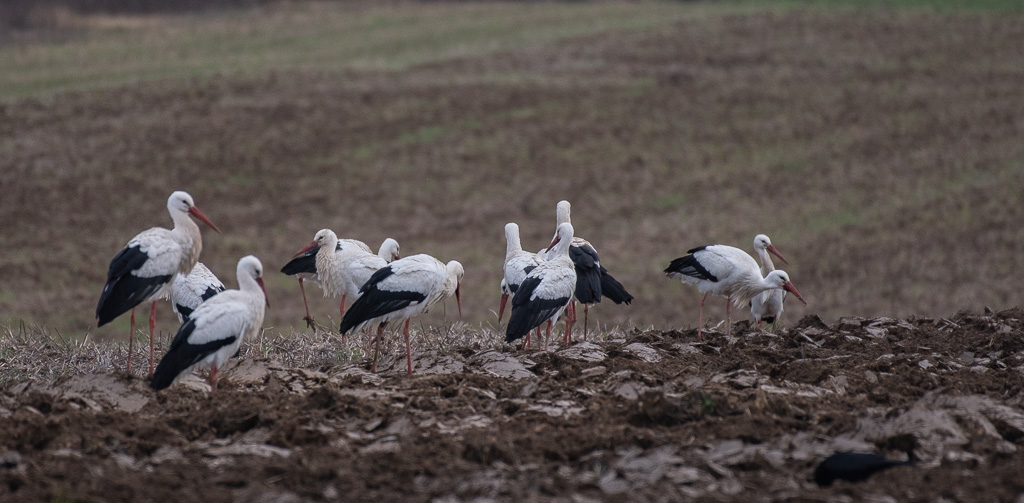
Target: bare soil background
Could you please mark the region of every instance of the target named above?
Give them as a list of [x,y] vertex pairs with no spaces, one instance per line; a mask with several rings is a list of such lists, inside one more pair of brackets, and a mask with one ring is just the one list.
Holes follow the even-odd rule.
[[[447,351],[416,351],[414,376],[405,376],[402,350],[389,351],[380,374],[368,374],[365,363],[298,368],[247,355],[225,375],[215,395],[196,375],[161,393],[153,393],[142,379],[109,372],[87,372],[59,379],[9,382],[0,392],[0,498],[13,501],[164,501],[168,499],[221,501],[659,501],[1017,501],[1024,492],[1024,422],[1020,391],[1024,381],[1024,312],[1015,310],[984,314],[963,313],[949,319],[844,319],[830,326],[809,315],[791,329],[770,333],[738,325],[732,338],[714,330],[698,343],[694,331],[634,331],[617,338],[542,351],[464,345]],[[893,468],[859,484],[840,482],[822,489],[810,481],[814,466],[835,450],[879,451],[897,460],[915,456],[915,466]]]

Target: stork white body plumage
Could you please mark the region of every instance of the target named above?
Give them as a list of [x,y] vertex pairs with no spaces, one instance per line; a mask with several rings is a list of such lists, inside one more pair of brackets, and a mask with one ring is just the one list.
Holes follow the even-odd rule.
[[[510,320],[506,330],[506,342],[511,342],[528,335],[530,331],[547,321],[554,323],[574,298],[577,282],[577,273],[569,254],[569,249],[572,244],[573,228],[570,223],[563,223],[558,225],[554,239],[548,248],[549,252],[546,260],[531,271],[523,281],[513,296]],[[575,320],[570,315],[566,321],[566,331],[564,342],[569,343],[572,324]]]
[[178,316],[180,324],[186,322],[194,310],[205,301],[225,290],[225,286],[207,266],[201,262],[197,262],[190,273],[177,275],[172,283],[170,298],[174,311]]
[[803,302],[802,297],[790,281],[788,274],[780,270],[773,271],[766,277],[762,277],[757,263],[749,254],[737,248],[723,245],[709,245],[688,250],[688,255],[675,259],[664,271],[668,277],[696,286],[699,292],[704,294],[701,299],[698,332],[698,337],[702,339],[703,318],[703,305],[708,294],[723,296],[727,298],[727,334],[731,334],[731,322],[729,315],[732,301],[741,306],[747,304],[752,297],[770,289],[783,289],[792,293]]
[[375,353],[371,371],[375,372],[382,332],[387,323],[394,320],[405,320],[404,333],[407,352],[407,372],[412,374],[411,349],[409,341],[409,319],[426,311],[431,307],[454,294],[458,303],[461,317],[461,301],[459,289],[464,273],[462,264],[454,260],[445,264],[427,254],[417,254],[397,260],[376,271],[360,289],[360,295],[342,319],[339,330],[342,334],[374,324],[378,324]]
[[[585,311],[584,340],[587,336],[589,307],[601,302],[602,298],[607,297],[616,304],[630,304],[634,297],[600,264],[600,257],[595,247],[588,241],[582,237],[574,236],[569,251],[569,255],[574,265],[577,276],[577,282],[574,299],[584,305]],[[571,223],[571,204],[565,199],[556,204],[556,226],[565,223]],[[575,303],[569,307],[575,318]],[[544,249],[540,253],[546,255],[551,251]]]
[[[385,239],[376,256],[362,241],[351,239],[336,239],[335,256],[330,259],[339,262],[338,267],[344,270],[345,274],[335,275],[330,279],[339,282],[329,291],[320,280],[317,267],[317,258],[322,247],[314,242],[302,249],[280,270],[284,274],[294,276],[298,279],[306,313],[305,320],[310,327],[314,326],[314,321],[310,314],[303,284],[307,279],[319,284],[325,296],[336,295],[340,290],[342,297],[339,309],[343,316],[344,306],[348,296],[358,295],[358,290],[373,271],[401,257],[398,242],[390,238]],[[318,259],[323,261],[327,257]]]
[[530,272],[544,261],[541,255],[523,250],[520,238],[519,226],[514,223],[506,223],[504,230],[507,243],[505,261],[503,267],[503,277],[500,284],[501,298],[499,309],[499,323],[503,315],[508,298],[514,294]]
[[[784,302],[787,292],[781,289],[771,289],[754,296],[750,301],[751,313],[760,328],[764,321],[776,327],[779,322],[783,309]],[[786,260],[774,246],[767,235],[759,234],[754,238],[754,249],[758,256],[761,265],[760,270],[762,276],[766,276],[776,269],[770,255],[775,254],[779,259],[788,264]]]
[[218,232],[217,227],[195,206],[192,196],[182,190],[171,193],[167,201],[167,207],[175,226],[171,229],[155,227],[139,233],[112,259],[108,269],[107,280],[97,306],[96,315],[99,327],[131,309],[131,333],[126,368],[130,374],[135,322],[134,308],[145,301],[152,301],[150,321],[150,376],[153,372],[153,340],[155,329],[156,301],[170,297],[170,282],[179,274],[188,274],[196,264],[202,248],[201,234],[198,227],[189,216],[194,216]]
[[216,391],[219,371],[230,358],[237,353],[243,341],[256,335],[262,327],[266,307],[268,303],[262,278],[263,266],[255,256],[249,255],[240,259],[236,271],[239,288],[222,292],[197,307],[190,318],[180,327],[167,353],[161,361],[150,384],[156,391],[170,386],[177,378],[195,368],[207,368],[211,370],[209,380],[212,390]]
[[344,265],[346,269],[344,276],[346,282],[344,294],[357,300],[361,295],[360,291],[362,287],[376,271],[386,266],[390,263],[400,258],[400,250],[398,242],[391,238],[387,238],[382,243],[377,254],[373,254],[362,250],[348,254],[344,258],[348,260]]

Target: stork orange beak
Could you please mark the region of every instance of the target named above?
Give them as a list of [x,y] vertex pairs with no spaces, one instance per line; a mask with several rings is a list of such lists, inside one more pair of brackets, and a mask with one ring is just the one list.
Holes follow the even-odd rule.
[[510,295],[502,293],[500,302],[499,311],[499,316],[498,321],[500,322],[502,318],[506,305],[509,296]]
[[303,254],[313,248],[319,245],[316,241],[311,241],[311,242],[298,251],[293,255],[293,258],[297,257]]
[[458,308],[460,319],[462,318],[461,305],[461,298],[460,293],[461,285],[459,284],[455,290],[455,294],[457,301]]
[[766,249],[771,253],[780,259],[784,263],[788,265],[788,262],[783,256],[774,246],[775,245],[768,245]]
[[210,227],[218,233],[222,233],[221,232],[218,227],[211,222],[197,207],[193,206],[189,208],[188,213],[201,221]]
[[270,306],[269,302],[269,298],[266,292],[265,286],[264,282],[262,278],[259,277],[255,279],[263,291],[265,296],[266,306],[268,307]]
[[547,250],[551,250],[559,241],[560,243],[560,237],[556,234],[550,244],[548,245]]
[[783,289],[791,293],[797,297],[805,306],[807,303],[802,297],[794,285],[790,282],[787,282],[783,285]]

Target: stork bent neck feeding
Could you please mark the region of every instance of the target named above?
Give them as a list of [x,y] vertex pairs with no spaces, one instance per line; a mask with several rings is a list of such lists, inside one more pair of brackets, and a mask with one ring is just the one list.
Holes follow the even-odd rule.
[[405,320],[404,333],[407,357],[407,372],[412,374],[411,349],[409,338],[409,319],[425,311],[454,293],[461,314],[460,284],[465,270],[459,261],[451,261],[446,264],[427,254],[419,254],[397,260],[375,272],[360,289],[360,296],[342,318],[338,331],[342,334],[376,323],[378,327],[371,373],[375,372],[382,333],[387,323],[393,320]]
[[[760,328],[765,320],[774,327],[778,326],[784,307],[784,303],[787,291],[778,289],[772,289],[755,296],[750,301],[751,313]],[[754,238],[753,245],[761,264],[760,272],[764,277],[776,270],[770,254],[776,255],[784,263],[789,263],[774,246],[768,236],[764,234],[759,234]]]
[[702,339],[703,317],[703,305],[708,293],[727,297],[727,334],[731,334],[731,325],[730,310],[732,302],[742,305],[747,303],[752,297],[768,289],[781,288],[792,293],[802,302],[806,303],[790,281],[788,274],[780,270],[774,271],[766,277],[762,277],[757,263],[749,254],[737,248],[723,245],[709,245],[688,250],[688,255],[675,259],[664,271],[668,277],[696,286],[703,295],[700,301],[700,313],[698,329],[698,337]]

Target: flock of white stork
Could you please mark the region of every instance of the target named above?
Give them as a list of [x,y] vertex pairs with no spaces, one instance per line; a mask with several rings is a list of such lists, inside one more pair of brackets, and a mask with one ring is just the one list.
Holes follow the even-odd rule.
[[[192,217],[221,232],[195,205],[192,196],[177,190],[166,201],[174,226],[171,230],[155,227],[137,234],[112,260],[96,312],[99,327],[131,310],[131,328],[127,365],[130,374],[136,306],[151,301],[149,372],[153,389],[163,389],[193,369],[209,369],[209,383],[215,392],[220,368],[237,353],[243,341],[259,333],[269,303],[262,278],[263,266],[254,255],[243,256],[236,267],[238,290],[227,290],[212,272],[198,260],[202,246],[200,230]],[[401,258],[397,241],[385,239],[376,255],[359,240],[341,239],[330,229],[322,229],[281,271],[297,277],[306,307],[306,322],[313,326],[302,281],[317,281],[326,296],[341,296],[341,335],[377,324],[372,372],[376,371],[381,336],[389,321],[403,321],[408,373],[412,373],[408,320],[455,294],[461,316],[460,286],[465,268],[455,259],[446,264],[429,255],[419,254]],[[604,297],[618,304],[629,304],[634,298],[601,264],[596,250],[588,241],[576,236],[570,220],[570,202],[562,201],[556,205],[556,230],[550,245],[536,254],[522,250],[517,223],[505,224],[507,246],[501,290],[499,321],[511,296],[511,311],[505,341],[511,343],[524,338],[520,349],[530,347],[530,333],[536,329],[537,343],[546,346],[553,324],[565,313],[564,345],[570,344],[577,303],[585,305],[584,341],[587,337],[586,312]],[[749,305],[757,323],[778,323],[787,291],[806,303],[783,270],[775,270],[769,253],[787,262],[763,233],[753,241],[761,266],[747,253],[731,246],[711,245],[694,248],[672,262],[664,272],[669,277],[696,286],[701,293],[698,337],[702,338],[704,301],[709,293],[727,298],[727,330],[731,330],[730,304]],[[156,302],[170,298],[181,323],[166,355],[154,369],[154,342]],[[541,326],[547,322],[546,338],[541,339]],[[346,312],[345,304],[348,297],[356,299]]]

